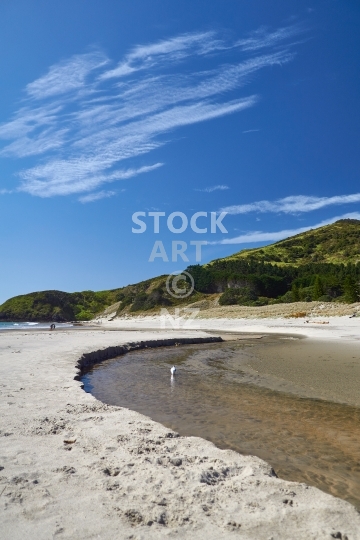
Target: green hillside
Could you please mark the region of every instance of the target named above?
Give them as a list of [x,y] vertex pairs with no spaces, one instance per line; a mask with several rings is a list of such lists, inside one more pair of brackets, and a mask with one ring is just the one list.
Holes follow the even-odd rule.
[[52,291],[42,291],[14,297],[8,300],[0,306],[0,321],[64,321],[87,320],[91,319],[94,315],[116,300],[118,290],[97,292],[89,291],[85,291],[77,293],[68,293],[54,290]]
[[338,222],[294,236],[265,247],[243,250],[229,257],[215,260],[204,266],[193,266],[188,269],[194,276],[196,289],[205,293],[221,292],[220,305],[230,305],[234,304],[257,306],[281,302],[308,301],[313,300],[351,302],[359,301],[360,287],[360,220],[339,220]]
[[244,259],[255,260],[258,262],[268,262],[279,265],[285,265],[298,266],[303,264],[316,263],[325,263],[342,264],[351,263],[355,264],[360,261],[360,220],[344,219],[328,225],[299,234],[264,247],[251,249],[245,249],[222,260],[229,260]]
[[[0,306],[0,321],[54,321],[61,322],[90,320],[113,304],[118,312],[128,312],[147,311],[159,306],[169,306],[176,305],[180,302],[175,300],[167,293],[166,286],[167,276],[161,276],[132,285],[117,289],[97,292],[89,291],[70,293],[55,290],[36,292],[14,297],[8,300]],[[193,292],[194,301],[202,299],[205,295],[201,293]]]
[[[148,312],[157,310],[162,306],[173,306],[197,302],[217,293],[220,305],[233,305],[261,306],[273,303],[320,300],[326,302],[336,301],[349,303],[359,301],[360,297],[360,220],[341,220],[336,223],[300,234],[261,248],[243,250],[229,257],[215,260],[205,266],[194,265],[187,268],[195,283],[195,289],[190,296],[182,300],[175,299],[166,291],[166,276],[161,276],[118,289],[97,292],[87,291],[72,293],[57,291],[42,291],[19,296],[10,299],[0,306],[0,321],[66,321],[89,320],[110,306],[118,314]],[[189,289],[190,281],[182,286]]]

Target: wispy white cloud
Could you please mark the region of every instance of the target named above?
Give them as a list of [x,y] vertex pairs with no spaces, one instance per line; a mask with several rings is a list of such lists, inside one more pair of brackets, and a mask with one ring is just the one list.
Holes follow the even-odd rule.
[[246,130],[242,132],[244,134],[256,132],[258,132],[261,130],[257,129],[248,129],[250,130]]
[[33,195],[45,198],[60,195],[67,195],[90,191],[96,189],[103,184],[117,180],[126,180],[141,174],[152,171],[162,166],[161,163],[136,169],[118,170],[110,174],[102,174],[103,161],[98,162],[95,157],[92,162],[88,161],[85,163],[81,161],[77,162],[60,161],[56,161],[22,172],[21,175],[23,182],[19,188],[19,191],[23,191]]
[[165,64],[173,63],[190,56],[207,54],[214,50],[226,47],[221,40],[215,39],[215,32],[204,32],[202,33],[190,33],[177,36],[146,45],[139,45],[133,48],[117,66],[116,68],[104,72],[100,77],[101,79],[116,78],[126,76],[132,74],[137,71],[143,70],[161,64]]
[[275,242],[283,239],[292,236],[320,227],[333,223],[341,219],[355,219],[360,220],[360,212],[354,212],[331,218],[314,225],[292,229],[287,229],[279,231],[268,232],[260,231],[253,231],[247,232],[234,238],[227,238],[217,242],[212,242],[215,244],[238,244],[261,243]]
[[84,88],[86,81],[86,77],[93,71],[102,67],[108,63],[108,59],[101,52],[97,51],[89,54],[76,55],[53,66],[49,69],[48,73],[26,86],[26,90],[29,96],[36,99],[41,99],[57,95]]
[[230,188],[226,185],[215,185],[217,186],[213,186],[207,187],[203,189],[195,189],[195,191],[204,192],[210,193],[219,190],[227,190]]
[[[236,113],[254,106],[260,98],[256,95],[239,96],[240,89],[249,82],[254,74],[272,66],[281,66],[295,58],[288,48],[290,35],[299,32],[292,27],[270,33],[263,30],[246,40],[230,43],[218,38],[215,32],[203,32],[181,35],[146,45],[138,45],[123,57],[115,68],[109,69],[110,62],[102,52],[98,51],[74,56],[50,67],[47,73],[25,87],[26,98],[10,120],[0,126],[0,139],[6,141],[0,151],[0,157],[25,158],[31,157],[35,163],[17,173],[22,182],[18,189],[36,196],[45,197],[89,192],[98,189],[101,185],[152,171],[161,165],[133,165],[134,160],[168,143],[171,132],[182,127]],[[200,71],[189,62],[200,55],[204,66],[211,54],[211,68]],[[237,62],[230,63],[223,58],[229,48],[241,55]],[[187,61],[186,69],[179,71],[176,64]],[[122,162],[129,159],[133,161],[130,168],[124,168]],[[226,92],[232,92],[231,99],[226,99]]]
[[294,37],[294,35],[302,33],[304,30],[301,25],[293,25],[280,28],[272,32],[265,27],[260,28],[254,32],[247,38],[236,41],[236,46],[241,47],[245,51],[256,51],[265,48],[273,47],[289,39]]
[[86,195],[80,197],[79,200],[83,204],[97,201],[102,199],[107,198],[113,197],[117,193],[113,191],[107,191],[103,190],[98,192],[97,192]]
[[62,129],[55,131],[51,129],[44,129],[41,134],[35,138],[33,138],[27,135],[23,136],[20,135],[15,141],[8,145],[1,151],[0,155],[7,156],[16,156],[21,158],[45,153],[51,150],[54,150],[63,146],[67,129]]
[[4,189],[0,189],[0,195],[11,194],[12,192],[12,190]]
[[245,214],[253,212],[264,213],[277,213],[294,214],[308,212],[320,209],[329,206],[356,203],[360,202],[360,193],[355,193],[355,194],[332,196],[334,197],[320,197],[299,195],[295,196],[291,196],[273,201],[263,200],[247,204],[228,206],[219,210],[220,213],[224,211],[230,214]]

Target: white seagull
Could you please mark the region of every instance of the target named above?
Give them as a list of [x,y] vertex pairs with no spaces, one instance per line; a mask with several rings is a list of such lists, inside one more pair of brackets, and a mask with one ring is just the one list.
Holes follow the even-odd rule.
[[176,367],[174,366],[172,366],[170,370],[171,371],[171,375],[174,376],[176,372]]

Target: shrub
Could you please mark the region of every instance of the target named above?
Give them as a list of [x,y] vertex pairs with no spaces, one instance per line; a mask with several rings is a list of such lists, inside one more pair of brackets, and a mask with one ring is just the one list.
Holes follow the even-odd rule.
[[283,303],[292,303],[294,300],[293,292],[292,291],[288,291],[282,296],[278,299]]
[[220,296],[219,300],[219,304],[222,305],[234,305],[238,303],[239,294],[237,289],[233,289],[229,288],[225,290],[225,292]]
[[322,295],[322,296],[318,298],[318,301],[325,302],[332,302],[333,298],[327,294],[326,294]]
[[269,303],[269,298],[261,296],[260,295],[256,301],[256,305],[262,306],[270,304]]
[[93,318],[93,314],[91,312],[83,310],[84,311],[80,311],[76,316],[76,320],[79,321],[88,321],[92,319]]
[[148,297],[147,297],[146,293],[138,293],[140,294],[136,295],[132,306],[130,310],[131,312],[136,311],[143,310]]
[[241,288],[230,288],[226,289],[219,299],[219,305],[234,305],[236,304],[241,305],[254,305],[250,303],[257,300],[258,298],[255,292],[248,287],[243,287]]

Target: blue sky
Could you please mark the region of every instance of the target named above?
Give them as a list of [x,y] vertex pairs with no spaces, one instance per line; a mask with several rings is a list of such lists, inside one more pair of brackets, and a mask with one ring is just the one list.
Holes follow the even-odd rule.
[[[56,289],[69,291],[114,288],[181,269],[196,262],[194,241],[208,242],[201,249],[201,263],[250,247],[262,245],[345,216],[360,218],[360,171],[359,128],[360,112],[359,43],[360,7],[358,2],[322,1],[197,1],[133,0],[125,3],[114,0],[4,1],[0,5],[1,73],[0,99],[1,229],[0,302],[15,295],[37,290]],[[138,234],[131,215],[140,211],[147,231]],[[211,232],[211,211],[214,218],[227,211],[215,233]],[[155,242],[162,245],[153,262],[149,261]],[[190,217],[202,211],[193,228]],[[182,255],[172,256],[173,242]],[[159,219],[159,232],[154,232],[154,219]]]

